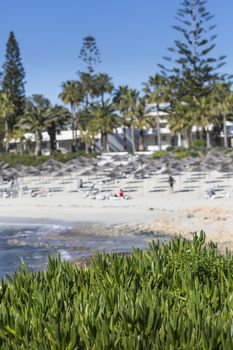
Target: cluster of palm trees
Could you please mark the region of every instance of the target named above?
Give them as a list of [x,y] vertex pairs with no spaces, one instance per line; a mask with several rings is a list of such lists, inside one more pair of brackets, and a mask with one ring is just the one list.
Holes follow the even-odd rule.
[[[213,86],[211,92],[207,95],[194,100],[190,103],[175,99],[174,84],[164,76],[157,74],[150,76],[147,82],[143,84],[142,92],[129,88],[126,84],[115,89],[111,79],[106,73],[94,74],[89,73],[79,73],[79,80],[70,80],[62,83],[62,90],[59,97],[64,104],[69,106],[70,110],[60,105],[52,105],[49,100],[41,95],[34,95],[26,100],[26,108],[23,116],[19,116],[12,133],[9,128],[9,119],[13,111],[13,105],[9,95],[5,92],[0,93],[0,113],[3,130],[5,151],[9,151],[9,140],[13,138],[19,138],[23,141],[25,132],[30,132],[34,134],[35,140],[34,154],[41,155],[42,132],[47,131],[50,138],[50,148],[52,152],[56,151],[56,133],[64,127],[72,129],[72,151],[78,150],[81,144],[85,144],[86,153],[95,149],[95,142],[99,134],[103,151],[109,152],[108,135],[116,131],[119,126],[123,129],[123,148],[128,151],[127,131],[131,130],[131,144],[130,148],[132,152],[136,152],[135,135],[135,128],[139,129],[139,138],[138,151],[145,150],[144,139],[144,129],[154,127],[157,131],[157,140],[158,148],[161,149],[160,117],[161,106],[165,107],[169,128],[173,134],[181,134],[190,146],[192,142],[192,129],[194,125],[198,128],[196,138],[205,139],[207,147],[211,147],[211,140],[210,129],[223,130],[224,138],[224,145],[228,147],[226,120],[232,117],[233,105],[233,95],[227,82],[216,82]],[[157,113],[151,113],[150,105],[155,105]]]
[[[196,138],[201,139],[206,142],[207,147],[211,147],[211,129],[213,138],[213,130],[217,130],[217,137],[222,129],[224,133],[224,145],[228,147],[226,124],[226,120],[231,118],[233,107],[233,95],[230,89],[230,84],[223,81],[217,81],[206,94],[202,94],[197,98],[190,97],[189,102],[177,98],[174,81],[168,78],[163,75],[157,74],[150,76],[147,82],[143,84],[143,88],[141,92],[130,88],[126,85],[122,85],[115,90],[110,77],[106,74],[92,75],[88,73],[81,73],[80,80],[74,81],[68,81],[62,84],[63,90],[60,97],[63,102],[70,105],[72,111],[74,148],[77,141],[77,128],[79,131],[79,138],[85,142],[87,151],[90,145],[94,145],[94,142],[98,134],[100,134],[102,147],[104,151],[108,151],[108,134],[113,132],[119,125],[123,130],[123,148],[128,151],[127,134],[127,129],[131,129],[131,151],[136,152],[135,135],[135,128],[139,129],[139,139],[138,150],[141,151],[145,149],[144,140],[144,130],[148,128],[156,128],[158,150],[161,149],[160,114],[161,110],[167,113],[167,119],[169,128],[174,135],[179,133],[190,147],[192,143],[193,127],[196,126]],[[156,113],[152,113],[150,106],[155,106]]]
[[[66,81],[62,85],[62,91],[59,96],[64,103],[69,104],[72,114],[73,148],[76,149],[78,139],[84,141],[86,146],[86,150],[93,149],[97,135],[100,135],[102,148],[106,152],[109,150],[108,135],[113,132],[119,127],[123,127],[124,133],[124,149],[127,150],[126,128],[131,128],[131,135],[132,151],[134,152],[136,149],[134,137],[134,128],[138,127],[143,135],[143,128],[148,125],[149,116],[146,116],[146,96],[140,97],[138,91],[127,86],[121,86],[115,90],[111,79],[108,75],[103,73],[92,75],[89,73],[81,73],[79,80]],[[142,149],[143,137],[139,147]],[[77,138],[77,130],[80,132]]]
[[[79,80],[66,81],[62,85],[62,91],[59,96],[64,103],[69,105],[72,112],[73,148],[76,149],[78,138],[85,142],[86,150],[93,149],[96,137],[100,134],[102,148],[106,153],[109,149],[108,140],[108,135],[114,132],[120,126],[123,130],[123,146],[125,151],[130,149],[134,154],[137,146],[140,151],[145,150],[144,133],[145,128],[157,128],[158,138],[158,145],[161,150],[161,141],[159,123],[159,116],[160,104],[165,103],[168,94],[164,92],[165,82],[165,78],[159,75],[150,78],[147,84],[145,82],[142,92],[131,88],[126,85],[122,85],[115,89],[111,79],[108,75],[103,73],[94,75],[89,73],[81,73]],[[157,111],[156,119],[149,106],[156,103]],[[136,147],[135,136],[135,128],[139,129],[139,143]],[[127,134],[130,129],[131,138],[130,136],[131,146],[128,145]],[[80,132],[77,138],[77,130]]]

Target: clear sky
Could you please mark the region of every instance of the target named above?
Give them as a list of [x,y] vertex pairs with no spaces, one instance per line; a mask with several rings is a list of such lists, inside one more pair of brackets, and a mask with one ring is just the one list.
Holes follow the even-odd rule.
[[[9,32],[13,30],[20,47],[22,61],[26,74],[26,93],[28,97],[34,93],[39,93],[50,99],[52,103],[59,103],[58,95],[61,91],[61,82],[78,78],[76,74],[78,70],[84,70],[84,64],[78,59],[83,37],[89,35],[94,36],[101,54],[102,63],[98,65],[97,71],[107,73],[112,77],[115,88],[124,83],[133,88],[142,89],[142,81],[147,81],[149,76],[159,72],[157,64],[163,62],[162,56],[167,55],[167,47],[171,46],[177,37],[177,33],[171,26],[176,23],[174,18],[177,10],[180,6],[181,0],[0,0],[0,67],[3,63]],[[233,0],[209,0],[207,9],[215,16],[212,24],[217,24],[216,33],[218,37],[216,41],[216,48],[213,52],[214,56],[227,55],[227,63],[222,70],[226,73],[233,74]]]

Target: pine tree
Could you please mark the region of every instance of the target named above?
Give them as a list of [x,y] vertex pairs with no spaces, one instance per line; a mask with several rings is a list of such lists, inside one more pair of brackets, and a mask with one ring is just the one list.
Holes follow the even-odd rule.
[[94,72],[94,66],[97,64],[101,62],[100,56],[100,52],[97,46],[95,37],[90,36],[86,36],[88,37],[83,38],[83,43],[80,52],[79,58],[85,63],[87,67],[87,71],[91,74],[95,73]]
[[13,32],[11,30],[9,37],[6,48],[5,62],[3,66],[2,85],[2,90],[9,94],[12,103],[14,107],[14,111],[9,121],[9,128],[12,129],[16,122],[19,117],[23,115],[25,107],[25,91],[24,87],[25,81],[25,74],[21,59],[19,46],[16,40]]
[[[215,58],[210,55],[211,52],[215,47],[214,41],[217,36],[211,33],[216,26],[209,24],[213,17],[206,9],[207,0],[183,0],[181,5],[183,6],[177,11],[176,20],[181,25],[174,25],[173,27],[183,38],[174,42],[174,47],[168,49],[173,53],[175,57],[173,68],[168,69],[161,65],[160,66],[163,71],[170,71],[171,75],[182,79],[181,87],[185,86],[186,94],[187,95],[197,98],[209,93],[214,83],[219,77],[217,71],[224,64],[225,56]],[[171,57],[165,57],[168,61],[172,61]]]
[[213,89],[215,83],[220,77],[218,71],[225,63],[225,55],[218,58],[212,57],[212,52],[215,47],[216,34],[212,34],[216,26],[211,24],[213,17],[206,9],[207,0],[183,0],[175,18],[178,23],[172,27],[180,34],[180,38],[174,41],[174,46],[168,49],[172,56],[163,58],[169,62],[166,66],[159,63],[162,73],[169,76],[171,83],[171,108],[175,111],[178,104],[182,104],[189,108],[189,112],[193,111],[188,119],[186,118],[187,129],[189,127],[191,133],[191,126],[195,124],[195,119],[196,109],[200,98],[209,96]]

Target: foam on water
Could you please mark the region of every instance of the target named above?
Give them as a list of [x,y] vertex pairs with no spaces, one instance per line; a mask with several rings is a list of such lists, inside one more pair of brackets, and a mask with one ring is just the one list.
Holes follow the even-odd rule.
[[58,253],[60,256],[62,261],[67,260],[71,260],[72,258],[71,254],[69,254],[69,252],[65,250],[61,249],[60,250],[59,248]]
[[29,269],[38,269],[46,267],[48,255],[55,255],[57,251],[53,244],[47,243],[47,238],[54,234],[58,235],[67,230],[67,226],[44,224],[8,223],[2,222],[0,225],[0,277],[6,274],[10,274],[16,271],[22,260],[24,261]]
[[148,248],[148,237],[143,235],[131,235],[126,233],[120,236],[96,235],[94,226],[88,233],[83,234],[83,226],[80,224],[79,228],[75,234],[70,234],[71,226],[57,224],[17,223],[12,224],[3,222],[0,225],[0,276],[7,274],[11,274],[17,270],[22,260],[26,263],[27,269],[32,270],[45,269],[48,261],[48,256],[60,254],[62,260],[75,260],[95,254],[97,251],[114,252],[126,252],[136,248]]

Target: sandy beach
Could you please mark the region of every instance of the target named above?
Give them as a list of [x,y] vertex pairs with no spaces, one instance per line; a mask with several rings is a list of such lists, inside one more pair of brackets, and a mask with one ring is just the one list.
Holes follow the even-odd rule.
[[[98,234],[120,235],[126,232],[145,232],[173,235],[181,234],[186,237],[191,237],[193,232],[202,230],[206,231],[207,239],[218,243],[220,249],[228,248],[233,250],[233,234],[232,230],[233,222],[232,210],[233,182],[232,176],[215,171],[203,174],[188,172],[175,176],[174,193],[170,193],[168,183],[168,175],[157,174],[149,178],[139,180],[132,178],[121,179],[106,185],[95,180],[95,187],[102,191],[101,193],[117,193],[121,187],[129,198],[127,200],[93,199],[87,196],[91,184],[94,180],[87,176],[83,178],[84,185],[83,189],[77,189],[76,177],[74,173],[59,179],[52,176],[42,177],[28,176],[21,179],[22,184],[26,187],[30,188],[45,189],[50,191],[41,196],[32,197],[30,193],[23,193],[19,198],[0,198],[1,221],[24,221],[33,220],[38,223],[45,222],[64,222],[73,226],[80,224],[99,225]],[[216,198],[212,199],[206,197],[207,188],[214,185],[216,189]]]

